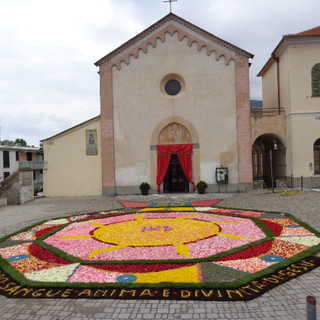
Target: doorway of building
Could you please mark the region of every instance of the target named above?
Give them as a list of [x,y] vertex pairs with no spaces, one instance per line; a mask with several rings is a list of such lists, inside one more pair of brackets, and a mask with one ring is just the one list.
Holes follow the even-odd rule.
[[178,154],[172,154],[172,155],[166,175],[163,182],[163,189],[164,193],[188,193],[189,191],[189,182],[184,173],[183,172],[179,159],[177,155]]
[[271,185],[272,179],[277,180],[285,180],[286,176],[286,150],[284,145],[277,136],[270,134],[266,134],[257,138],[254,143],[252,149],[253,173],[253,177],[254,181],[263,181],[265,186],[269,188]]

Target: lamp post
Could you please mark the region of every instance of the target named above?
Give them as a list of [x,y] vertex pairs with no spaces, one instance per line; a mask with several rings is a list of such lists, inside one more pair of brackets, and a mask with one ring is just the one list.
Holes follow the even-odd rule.
[[271,147],[270,152],[270,165],[271,179],[272,193],[274,193],[274,180],[273,163],[273,150],[276,150],[278,149],[278,146],[276,140],[274,140],[273,147],[273,149]]

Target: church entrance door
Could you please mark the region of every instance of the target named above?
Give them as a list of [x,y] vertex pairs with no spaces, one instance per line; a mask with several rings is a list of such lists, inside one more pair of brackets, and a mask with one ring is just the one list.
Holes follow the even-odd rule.
[[168,170],[164,179],[163,188],[164,193],[188,193],[189,191],[189,182],[184,173],[183,172],[179,159],[177,155],[178,154],[172,154],[172,156],[169,165]]

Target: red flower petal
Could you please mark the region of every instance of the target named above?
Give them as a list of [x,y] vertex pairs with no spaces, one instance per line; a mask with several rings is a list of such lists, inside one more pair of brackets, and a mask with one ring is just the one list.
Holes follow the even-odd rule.
[[53,230],[61,226],[59,224],[58,226],[56,225],[54,226],[52,226],[41,230],[37,232],[35,233],[37,234],[35,234],[37,238],[43,235],[48,233]]
[[225,257],[220,258],[214,261],[226,261],[231,260],[246,259],[256,257],[262,254],[264,254],[268,252],[271,248],[273,243],[273,240],[272,240],[244,250],[232,255]]
[[284,227],[276,223],[269,221],[261,219],[261,223],[262,222],[272,231],[275,236],[280,236],[283,228]]
[[53,263],[66,264],[71,264],[73,263],[69,261],[60,257],[53,253],[41,247],[34,243],[30,245],[28,249],[30,254],[31,255],[42,261]]

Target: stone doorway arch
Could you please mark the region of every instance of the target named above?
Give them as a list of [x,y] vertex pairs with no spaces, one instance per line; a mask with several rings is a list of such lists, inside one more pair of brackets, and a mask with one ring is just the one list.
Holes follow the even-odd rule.
[[[163,181],[163,193],[189,193],[189,183],[188,179],[184,173],[181,163],[177,154],[179,151],[171,155],[171,159],[169,164],[168,169]],[[187,128],[181,124],[177,122],[172,122],[163,128],[160,133],[158,143],[160,145],[172,145],[170,144],[181,145],[190,144],[191,140],[191,135]]]
[[[192,149],[191,159],[192,165],[192,181],[198,181],[200,174],[200,164],[199,157],[200,155],[198,134],[193,125],[188,121],[180,117],[173,116],[160,122],[153,132],[151,139],[151,164],[152,162],[151,170],[152,170],[151,174],[153,181],[157,181],[158,165],[158,146],[164,146],[191,145]],[[168,179],[161,184],[160,192],[188,192],[193,190],[193,184],[188,181],[185,181],[185,177],[181,174],[180,162],[178,163],[176,155],[170,159],[173,160],[170,162],[171,170],[171,178],[176,179],[183,179],[184,181],[181,180],[181,185],[177,185],[173,186],[168,183]],[[173,172],[177,172],[178,176],[174,176]]]
[[192,142],[191,134],[190,133],[188,129],[183,125],[177,122],[172,122],[166,126],[162,129],[159,135],[158,142],[159,145],[176,144],[188,144]]

